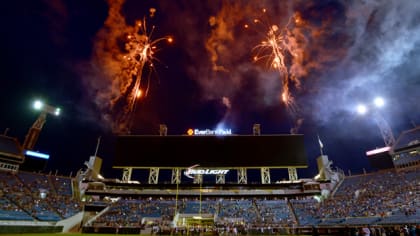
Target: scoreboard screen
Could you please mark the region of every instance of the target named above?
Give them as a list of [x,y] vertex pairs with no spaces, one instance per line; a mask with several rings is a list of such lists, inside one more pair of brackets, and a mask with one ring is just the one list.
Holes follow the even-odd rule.
[[177,167],[182,168],[189,167],[197,164],[203,167],[219,167],[223,168],[230,167],[277,167],[281,168],[292,167],[307,167],[308,163],[304,143],[304,139],[303,135],[234,135],[218,136],[214,135],[204,136],[172,135],[164,136],[142,135],[117,136],[116,147],[116,153],[113,165],[114,168],[125,167],[130,167],[145,168],[150,167],[173,168]]

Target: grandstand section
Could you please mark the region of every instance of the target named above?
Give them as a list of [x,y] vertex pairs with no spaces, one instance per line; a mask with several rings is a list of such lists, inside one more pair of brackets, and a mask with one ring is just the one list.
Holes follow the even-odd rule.
[[39,173],[0,171],[1,198],[2,206],[0,224],[22,225],[32,223],[42,228],[48,226],[45,231],[58,229],[62,221],[74,219],[73,230],[81,230],[86,233],[165,233],[180,234],[187,231],[227,233],[233,230],[239,233],[258,234],[274,234],[311,233],[314,226],[321,233],[338,235],[344,231],[357,230],[368,223],[375,230],[389,230],[409,225],[418,225],[420,217],[420,204],[418,200],[420,195],[420,172],[416,170],[397,171],[388,170],[355,176],[346,176],[336,191],[329,196],[323,196],[321,191],[323,183],[319,183],[320,189],[305,190],[307,182],[303,180],[266,185],[258,184],[180,184],[176,185],[166,184],[139,184],[104,182],[100,189],[85,192],[80,198],[76,197],[78,189],[71,182],[77,178],[62,177]]
[[21,170],[30,171],[36,171],[34,172],[40,171],[44,171],[48,165],[49,155],[44,153],[36,152],[28,150],[25,150],[24,153],[25,159],[24,163],[21,164],[20,167]]
[[[11,226],[10,230],[17,233],[22,232],[34,232],[27,229],[27,227],[36,227],[44,228],[44,231],[62,232],[63,227],[58,227],[59,222],[70,219],[82,211],[82,202],[74,196],[75,191],[73,191],[72,180],[70,177],[55,176],[51,175],[21,171],[3,171],[0,171],[0,202],[2,202],[0,212],[0,225]],[[21,230],[11,227],[14,225],[19,225]]]
[[400,169],[411,168],[415,168],[420,165],[420,126],[417,126],[416,128],[404,131],[400,135],[396,141],[393,146],[388,146],[371,150],[366,152],[370,164],[372,168],[376,170],[380,170],[394,168]]
[[[107,179],[98,174],[102,163],[100,158],[92,157],[85,164],[87,169],[79,171],[74,178],[21,170],[0,170],[0,233],[49,232],[70,232],[124,234],[170,234],[174,235],[201,234],[254,234],[309,235],[315,232],[321,235],[353,235],[366,226],[378,236],[385,232],[390,235],[410,227],[420,227],[420,176],[419,165],[413,164],[396,168],[391,168],[355,176],[345,176],[339,169],[333,170],[327,156],[323,155],[318,158],[319,175],[315,178],[287,180],[263,183],[263,177],[260,182],[215,182],[197,176],[208,174],[215,170],[214,175],[222,175],[221,170],[235,170],[239,180],[244,177],[240,170],[241,166],[229,166],[205,168],[194,166],[179,169],[183,170],[182,176],[189,181],[170,181],[166,180],[154,182],[127,181],[115,179]],[[415,150],[419,147],[412,144],[408,148],[396,149],[396,153]],[[193,179],[189,179],[185,174],[192,175]],[[265,168],[271,165],[262,163]]]
[[18,140],[15,138],[3,135],[0,135],[0,169],[9,170],[16,170],[19,168],[19,164],[23,163],[24,159],[23,150]]
[[0,169],[7,170],[17,171],[18,169],[30,171],[40,171],[44,170],[46,166],[48,161],[49,155],[46,154],[23,149],[17,138],[7,136],[3,135],[0,135]]
[[[374,231],[399,229],[405,225],[420,225],[420,204],[418,200],[420,195],[420,172],[411,170],[402,172],[388,170],[355,176],[347,176],[333,195],[323,198],[318,192],[313,194],[297,194],[283,195],[273,191],[282,187],[269,186],[254,187],[236,186],[226,187],[224,191],[213,194],[207,187],[198,185],[185,187],[178,191],[170,186],[155,186],[155,190],[146,188],[134,190],[129,194],[125,194],[132,188],[120,189],[119,196],[114,188],[107,185],[105,191],[100,192],[86,192],[101,200],[112,208],[101,210],[101,217],[96,220],[89,221],[84,227],[85,232],[101,231],[103,227],[105,232],[115,232],[116,228],[123,229],[141,228],[141,232],[170,233],[193,230],[215,231],[219,234],[229,232],[234,229],[241,233],[288,234],[294,232],[312,232],[314,226],[321,234],[347,235],[351,230],[358,231],[362,226],[370,225]],[[198,221],[201,215],[205,219],[205,223]]]
[[393,162],[390,150],[391,150],[391,147],[382,147],[384,148],[379,148],[372,150],[366,152],[366,157],[367,155],[371,167],[376,170],[382,170],[387,169],[394,168],[394,162]]
[[392,156],[393,162],[396,168],[404,168],[416,166],[420,165],[420,126],[417,126],[416,128],[402,132],[398,138],[394,146],[391,154]]

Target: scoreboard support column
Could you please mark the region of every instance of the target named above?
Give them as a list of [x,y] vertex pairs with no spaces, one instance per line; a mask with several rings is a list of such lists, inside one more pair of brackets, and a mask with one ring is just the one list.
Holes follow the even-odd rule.
[[148,183],[151,184],[156,184],[158,183],[159,169],[160,168],[154,167],[152,168],[150,168],[149,172],[149,176]]
[[200,184],[200,186],[203,182],[203,175],[201,174],[196,174],[198,175],[194,175],[193,183],[196,184]]
[[247,169],[245,168],[240,168],[237,170],[238,178],[238,184],[247,184]]
[[172,170],[172,174],[171,183],[174,184],[180,184],[181,182],[181,172],[180,168],[175,168],[173,169]]
[[290,168],[289,166],[288,170],[289,178],[290,181],[294,181],[298,180],[298,177],[296,168]]
[[216,175],[216,184],[225,184],[225,175],[223,174],[218,174],[220,175]]
[[261,169],[261,176],[262,184],[270,184],[271,182],[270,173],[270,169],[265,167],[264,167],[262,168]]
[[126,183],[128,183],[131,179],[132,173],[132,169],[134,169],[130,167],[128,168],[124,168],[123,171],[122,181]]

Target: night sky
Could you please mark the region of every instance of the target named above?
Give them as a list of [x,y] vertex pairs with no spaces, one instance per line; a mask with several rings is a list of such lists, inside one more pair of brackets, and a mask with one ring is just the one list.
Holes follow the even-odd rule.
[[[374,117],[384,118],[396,139],[401,132],[420,124],[420,4],[419,0],[359,1],[257,1],[129,0],[123,1],[85,0],[18,0],[2,2],[0,49],[2,78],[0,87],[1,103],[0,130],[22,141],[39,113],[31,108],[33,100],[38,98],[53,106],[60,106],[63,114],[57,118],[49,115],[34,149],[52,155],[46,169],[65,174],[78,171],[95,151],[97,140],[101,137],[98,155],[104,159],[103,172],[106,177],[121,174],[111,169],[115,135],[123,132],[121,121],[132,119],[131,134],[159,134],[159,124],[167,124],[169,135],[185,134],[188,128],[213,129],[220,127],[229,128],[236,134],[252,134],[252,125],[259,122],[262,134],[304,134],[309,166],[308,170],[299,170],[300,177],[313,177],[317,172],[315,159],[320,153],[318,134],[324,146],[323,151],[333,162],[333,166],[360,174],[363,168],[371,170],[364,152],[385,145],[379,127]],[[138,21],[146,22],[146,34],[153,40],[171,37],[174,42],[158,41],[153,56],[143,67],[140,86],[148,94],[135,101],[135,108],[127,112],[130,97],[125,91],[133,79],[122,72],[122,57],[127,54],[126,39]],[[283,70],[274,68],[270,48],[260,47],[267,38],[270,28],[282,37]],[[362,116],[357,114],[356,107],[361,102],[370,103],[377,95],[385,98],[385,107]],[[280,97],[287,87],[293,103],[285,104]],[[289,80],[285,84],[285,73]]]

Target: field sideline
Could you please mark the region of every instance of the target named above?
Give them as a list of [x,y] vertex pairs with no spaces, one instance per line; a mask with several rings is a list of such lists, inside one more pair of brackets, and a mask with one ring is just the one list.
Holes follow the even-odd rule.
[[[117,234],[94,234],[72,233],[25,233],[21,234],[0,234],[0,236],[23,236],[21,235],[28,236],[56,236],[60,235],[65,236],[79,236],[83,235],[90,236],[114,236]],[[143,236],[147,236],[145,235],[140,235]],[[148,236],[150,236],[149,234]]]
[[[150,236],[150,234],[93,234],[89,233],[85,234],[81,233],[30,233],[26,234],[0,234],[0,236],[23,236],[21,235],[28,236],[55,236],[59,235],[66,236],[78,236],[82,235],[91,236],[104,236],[127,235],[135,235],[146,236]],[[306,236],[302,234],[301,234],[298,236]],[[275,235],[278,236],[283,236],[281,235]],[[292,235],[286,235],[289,236],[294,236]],[[257,236],[259,235],[254,235]],[[267,236],[266,234],[265,236]]]
[[[79,236],[83,235],[90,236],[114,236],[117,234],[94,234],[72,233],[25,233],[21,234],[0,234],[0,236],[23,236],[21,235],[28,236],[56,236],[60,235],[65,236]],[[141,236],[145,236],[147,235],[143,235]],[[150,236],[149,234],[148,236]]]

